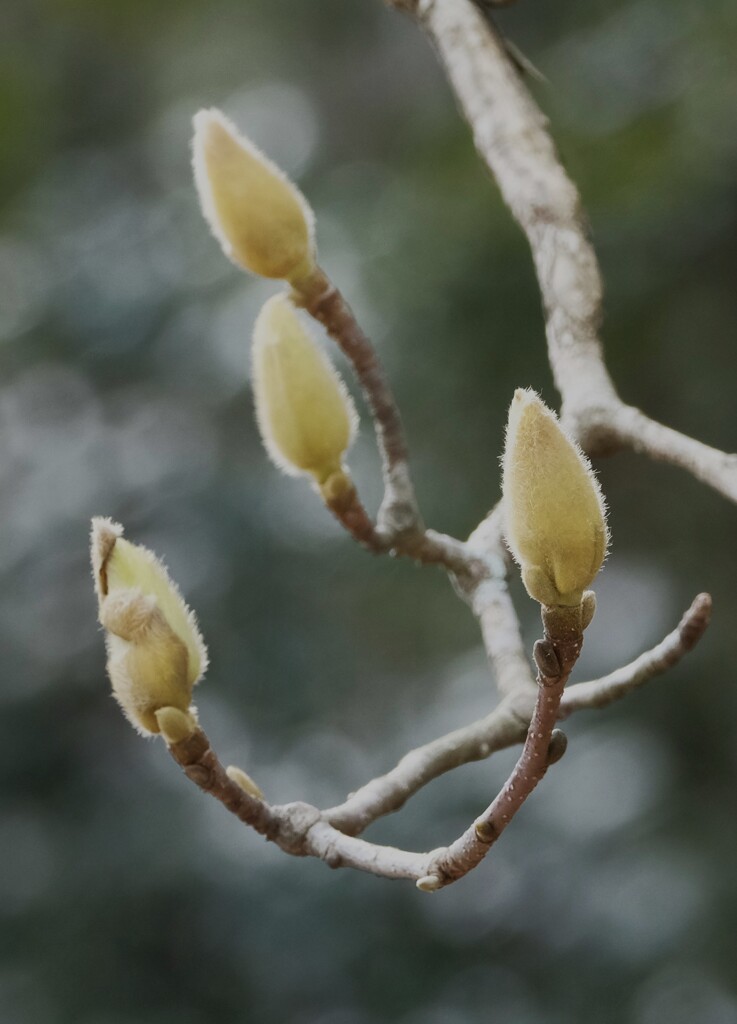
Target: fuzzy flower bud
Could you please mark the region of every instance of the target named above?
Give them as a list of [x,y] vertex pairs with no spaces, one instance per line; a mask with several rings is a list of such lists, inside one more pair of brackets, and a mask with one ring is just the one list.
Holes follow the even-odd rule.
[[564,433],[555,415],[532,390],[517,389],[510,409],[503,462],[503,486],[506,540],[515,559],[521,567],[523,581],[531,597],[545,606],[578,606],[604,561],[609,540],[603,498],[589,461],[574,442]]
[[291,475],[310,474],[323,490],[330,480],[344,480],[342,460],[354,437],[357,418],[352,401],[340,377],[326,356],[303,327],[287,296],[277,295],[266,302],[255,323],[252,365],[257,421],[266,450],[278,468]]
[[193,158],[195,179],[203,213],[226,255],[239,266],[261,276],[296,282],[307,277],[314,268],[314,219],[312,211],[304,197],[282,172],[247,139],[240,135],[234,125],[217,109],[200,111],[194,118]]
[[186,605],[162,563],[149,550],[124,540],[122,527],[108,519],[96,518],[92,521],[91,550],[93,573],[99,606],[99,619],[106,631],[107,665],[114,695],[131,723],[143,732],[160,733],[156,712],[163,708],[172,708],[188,714],[193,687],[207,668],[207,654],[193,614]]

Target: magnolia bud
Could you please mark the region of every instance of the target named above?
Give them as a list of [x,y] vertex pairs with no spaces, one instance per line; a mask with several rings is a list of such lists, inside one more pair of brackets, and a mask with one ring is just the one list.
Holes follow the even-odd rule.
[[314,219],[312,211],[304,197],[285,175],[248,140],[240,135],[235,127],[220,111],[202,110],[194,118],[193,157],[195,179],[203,213],[226,255],[243,268],[264,277],[298,281],[308,276],[314,268]]
[[207,668],[207,654],[193,614],[186,605],[163,565],[149,550],[124,540],[121,526],[107,519],[96,518],[92,520],[91,550],[94,580],[99,606],[99,619],[106,631],[107,665],[114,695],[128,718],[141,731],[159,733],[160,726],[155,713],[163,707],[188,713],[193,687]]
[[562,429],[555,415],[532,390],[517,389],[510,409],[503,463],[503,486],[506,541],[515,559],[521,567],[523,581],[531,597],[545,605],[581,605],[584,590],[590,586],[605,558],[608,540],[604,500],[588,459]]
[[259,799],[263,800],[264,796],[263,792],[256,782],[243,770],[235,766],[230,766],[226,768],[226,773],[229,779],[234,782],[246,793]]
[[161,708],[154,713],[161,734],[170,746],[183,742],[191,737],[197,728],[197,720],[191,709],[186,712],[171,706]]
[[335,484],[334,473],[343,478],[342,460],[353,439],[357,418],[352,401],[340,377],[326,356],[303,327],[287,297],[279,294],[266,302],[255,322],[253,352],[253,384],[258,425],[267,452],[278,467],[290,475],[311,474],[319,485]]

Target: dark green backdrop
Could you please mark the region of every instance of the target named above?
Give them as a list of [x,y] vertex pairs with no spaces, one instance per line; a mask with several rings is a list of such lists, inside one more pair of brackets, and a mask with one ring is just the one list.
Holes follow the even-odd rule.
[[[493,696],[475,625],[440,573],[372,559],[349,544],[304,484],[278,476],[263,456],[254,427],[248,381],[249,326],[272,286],[241,277],[222,257],[199,216],[189,174],[189,119],[201,105],[221,105],[298,180],[317,211],[320,254],[381,349],[403,408],[421,499],[430,524],[464,535],[497,498],[504,414],[515,386],[534,386],[555,404],[530,256],[472,147],[429,46],[412,24],[374,0],[112,0],[5,0],[0,9],[0,771],[0,1017],[4,1024],[727,1024],[737,1022],[736,621],[737,510],[678,471],[625,454],[598,467],[611,508],[613,551],[599,586],[600,609],[578,677],[609,670],[661,637],[700,589],[714,593],[714,623],[702,646],[682,667],[616,707],[571,721],[569,752],[479,871],[438,896],[281,855],[184,782],[160,744],[134,736],[109,698],[87,560],[88,518],[107,513],[162,555],[198,612],[213,662],[197,702],[222,758],[248,768],[273,800],[335,801],[411,746],[487,711]],[[718,447],[736,448],[737,7],[731,0],[523,1],[502,15],[503,27],[549,79],[535,88],[586,202],[607,282],[607,358],[625,399]],[[512,761],[509,753],[441,780],[369,835],[423,849],[450,840],[487,801]],[[369,505],[378,499],[376,463],[366,416],[351,464]],[[530,644],[536,636],[535,609],[514,584]]]

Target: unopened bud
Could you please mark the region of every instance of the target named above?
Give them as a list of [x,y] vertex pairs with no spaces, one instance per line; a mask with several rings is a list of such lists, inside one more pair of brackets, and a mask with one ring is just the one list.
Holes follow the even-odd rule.
[[308,276],[314,268],[314,216],[305,198],[280,169],[259,151],[219,110],[201,110],[194,118],[193,156],[195,180],[204,215],[227,256],[243,268],[264,277],[298,281]]
[[357,419],[353,403],[340,377],[326,356],[303,327],[287,296],[279,295],[267,301],[257,319],[254,330],[253,359],[253,384],[258,425],[267,452],[278,467],[290,475],[309,474],[322,486],[335,474],[342,474],[342,460],[354,437]]
[[165,707],[188,713],[193,687],[207,668],[207,654],[193,614],[186,605],[162,563],[148,549],[125,541],[121,526],[107,519],[97,518],[92,521],[91,550],[94,580],[99,606],[99,619],[106,631],[107,665],[114,695],[131,722],[142,731],[158,733],[161,727],[155,713]]
[[263,792],[256,782],[243,770],[235,766],[230,766],[226,768],[226,773],[229,779],[234,782],[246,793],[259,799],[263,800],[264,796]]
[[159,727],[159,731],[169,746],[183,742],[191,737],[197,728],[197,720],[192,711],[183,711],[175,707],[167,706],[155,711],[155,717]]
[[437,891],[442,888],[444,883],[439,876],[433,874],[422,877],[416,881],[416,887],[423,892],[431,893]]
[[604,501],[589,461],[574,442],[564,433],[555,415],[532,390],[517,389],[510,409],[503,463],[503,486],[506,541],[515,559],[521,567],[523,581],[531,597],[546,606],[564,605],[578,606],[604,561],[608,540]]

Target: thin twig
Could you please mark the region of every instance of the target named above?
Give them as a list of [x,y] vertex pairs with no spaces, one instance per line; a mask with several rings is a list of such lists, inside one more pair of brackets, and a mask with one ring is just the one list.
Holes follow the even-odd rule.
[[527,694],[509,695],[486,717],[408,752],[390,772],[373,779],[354,793],[343,803],[324,811],[324,817],[337,828],[350,835],[358,835],[374,821],[380,817],[399,810],[409,798],[438,776],[467,763],[488,758],[493,753],[522,742],[526,734],[533,706]]
[[422,564],[437,564],[457,575],[477,580],[488,576],[487,567],[464,542],[424,527],[419,511],[410,474],[408,448],[399,410],[380,360],[371,342],[362,330],[345,299],[321,269],[316,269],[312,276],[301,282],[293,294],[294,301],[320,322],[351,362],[371,412],[381,458],[385,489],[377,524],[373,523],[354,489],[328,502],[329,509],[359,543],[376,553],[391,552],[411,558]]
[[271,808],[265,801],[248,792],[231,779],[213,751],[205,732],[198,728],[185,740],[168,746],[170,754],[191,781],[217,799],[234,815],[263,835],[270,835],[276,827],[276,821]]
[[188,778],[204,791],[219,801],[234,815],[288,853],[297,856],[313,856],[323,860],[331,867],[348,866],[390,878],[420,878],[425,869],[428,854],[416,854],[370,843],[344,835],[323,819],[319,810],[308,804],[299,802],[278,806],[272,806],[242,788],[230,777],[212,749],[204,731],[198,728],[187,740],[169,745],[170,755],[183,769]]
[[387,534],[389,540],[404,532],[420,532],[422,525],[408,463],[408,449],[400,414],[388,381],[375,349],[361,328],[347,302],[323,271],[317,268],[311,277],[302,282],[293,295],[294,300],[322,325],[351,362],[373,417],[382,464],[385,492],[378,520],[378,532]]
[[697,479],[733,502],[737,502],[737,454],[726,453],[705,444],[651,419],[634,407],[621,404],[615,409],[610,410],[607,416],[607,429],[614,441],[658,461],[664,461],[685,470]]
[[[387,773],[370,781],[350,796],[345,802],[323,811],[324,817],[339,830],[356,836],[381,816],[397,811],[416,793],[435,778],[464,764],[487,758],[494,753],[523,741],[529,726],[535,697],[525,682],[506,696],[489,715],[469,725],[453,731],[409,752]],[[700,594],[695,599],[676,629],[655,647],[639,656],[635,661],[602,678],[569,686],[563,693],[558,718],[563,720],[575,711],[601,707],[620,699],[652,678],[677,664],[700,640],[708,625],[712,601],[708,594]]]
[[566,745],[551,750],[551,742],[565,685],[580,653],[583,641],[582,631],[567,622],[568,610],[563,613],[564,618],[561,626],[560,610],[544,609],[543,616],[546,621],[545,638],[536,645],[538,695],[522,752],[505,785],[490,805],[462,835],[446,850],[437,854],[427,875],[417,883],[419,887],[429,892],[441,888],[461,878],[480,863],[547,772],[548,767],[561,757]]
[[[489,716],[408,753],[392,771],[365,786],[341,805],[322,811],[302,801],[275,807],[244,789],[228,775],[199,727],[188,739],[168,747],[173,758],[197,786],[220,801],[230,812],[291,855],[317,857],[332,867],[350,867],[388,878],[409,878],[429,891],[450,884],[480,862],[550,766],[562,756],[566,740],[554,727],[556,720],[582,708],[599,707],[621,697],[656,674],[672,666],[699,641],[708,623],[711,602],[708,594],[698,595],[676,630],[651,651],[612,675],[562,691],[581,645],[576,636],[553,639],[545,632],[561,673],[555,677],[542,669],[550,663],[550,651],[536,648],[538,666],[538,695],[532,715],[527,690],[509,695]],[[442,773],[521,741],[526,736],[522,753],[505,787],[473,825],[449,847],[430,853],[417,853],[379,845],[357,838],[357,834],[378,817],[398,809],[413,794]]]
[[628,664],[605,676],[595,680],[574,684],[566,690],[561,703],[561,719],[576,711],[603,707],[615,701],[676,665],[701,639],[710,621],[712,602],[710,594],[702,593],[697,596],[683,616],[678,626],[656,646]]

